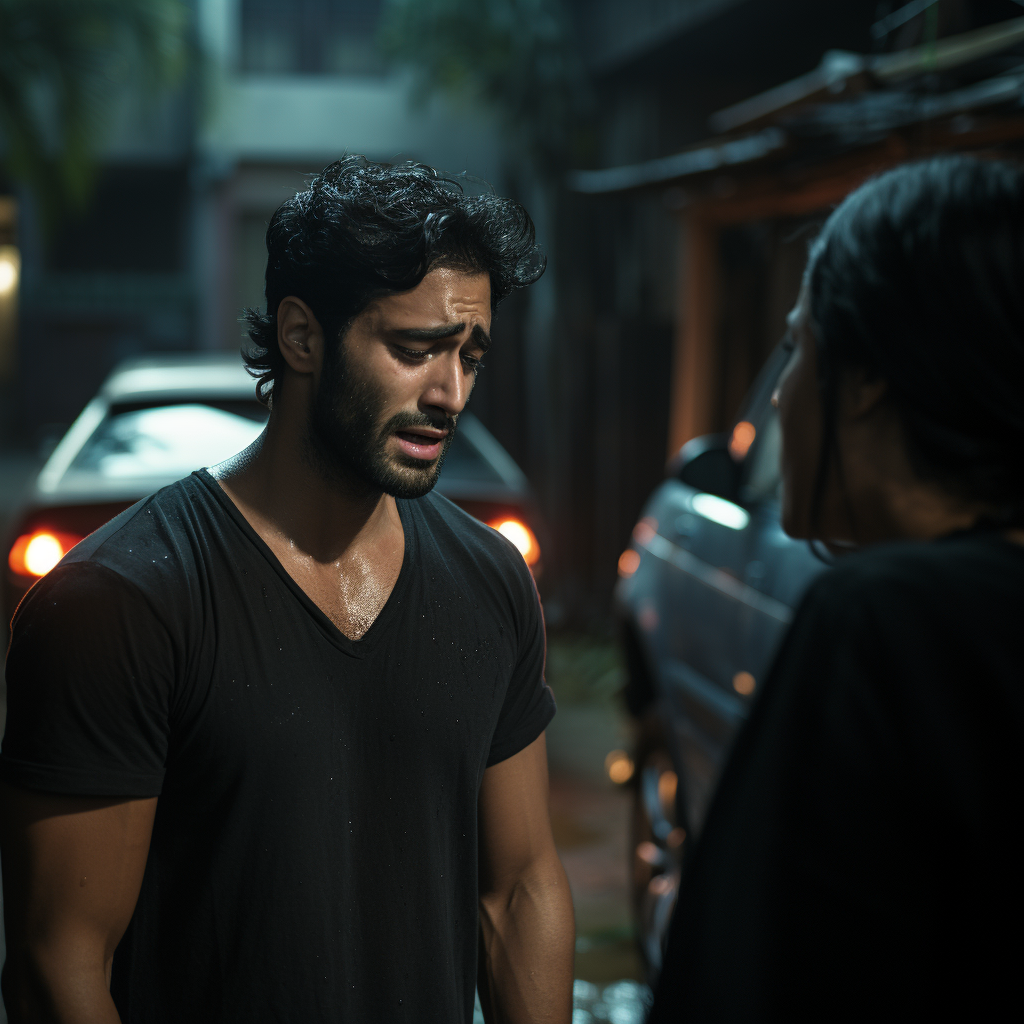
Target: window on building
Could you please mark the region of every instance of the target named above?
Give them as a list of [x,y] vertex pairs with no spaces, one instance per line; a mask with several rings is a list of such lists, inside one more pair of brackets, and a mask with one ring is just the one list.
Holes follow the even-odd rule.
[[291,0],[287,4],[277,0],[241,0],[241,63],[243,72],[270,74],[352,75],[379,74],[384,70],[384,62],[376,43],[376,34],[381,14],[382,0]]
[[188,194],[188,171],[184,166],[112,165],[101,169],[96,186],[85,211],[64,221],[48,247],[47,268],[55,272],[178,273],[184,268]]

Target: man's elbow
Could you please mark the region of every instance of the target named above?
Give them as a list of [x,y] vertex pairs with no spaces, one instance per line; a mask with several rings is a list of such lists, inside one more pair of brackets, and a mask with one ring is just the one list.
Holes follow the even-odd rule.
[[492,919],[515,914],[518,910],[527,907],[558,912],[568,908],[568,914],[572,914],[571,901],[567,877],[557,854],[553,852],[533,859],[518,871],[481,891],[480,898],[481,910],[485,916]]

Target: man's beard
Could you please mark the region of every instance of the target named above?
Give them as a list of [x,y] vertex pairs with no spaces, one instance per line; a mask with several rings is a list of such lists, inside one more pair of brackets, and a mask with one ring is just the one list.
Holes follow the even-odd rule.
[[[344,479],[355,478],[375,489],[399,498],[418,498],[429,492],[436,483],[456,426],[456,417],[432,418],[421,412],[401,412],[379,424],[386,397],[378,386],[353,374],[345,356],[343,340],[339,340],[325,356],[320,382],[311,409],[306,441],[307,454],[319,472]],[[432,462],[399,454],[391,457],[387,450],[388,441],[398,431],[416,427],[447,429],[439,457]]]

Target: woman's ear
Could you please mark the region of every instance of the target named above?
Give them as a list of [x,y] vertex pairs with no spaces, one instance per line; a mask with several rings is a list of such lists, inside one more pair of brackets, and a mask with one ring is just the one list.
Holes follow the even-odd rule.
[[841,389],[843,414],[849,420],[856,420],[869,416],[882,405],[888,393],[888,382],[881,377],[868,375],[864,369],[856,369],[845,372]]
[[323,330],[309,306],[301,299],[294,296],[288,296],[281,300],[277,310],[278,346],[289,367],[299,374],[312,374],[320,368],[323,354]]

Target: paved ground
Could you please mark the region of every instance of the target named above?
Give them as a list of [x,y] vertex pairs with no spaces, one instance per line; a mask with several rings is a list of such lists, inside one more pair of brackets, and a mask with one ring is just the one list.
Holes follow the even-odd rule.
[[628,849],[629,790],[609,782],[604,761],[611,750],[631,748],[631,730],[618,705],[617,691],[622,681],[621,669],[611,644],[597,640],[556,635],[549,638],[548,676],[560,708],[547,733],[551,776],[551,815],[554,834],[573,894],[577,927],[575,1013],[573,1024],[606,1021],[629,1024],[642,1022],[649,993],[643,983],[643,970],[632,934],[629,906]]

